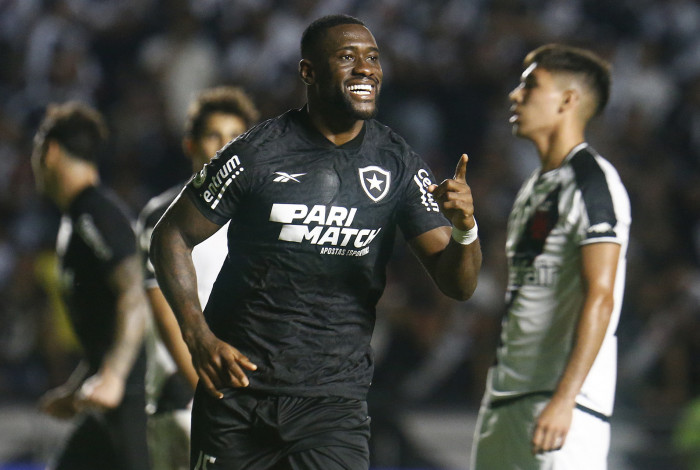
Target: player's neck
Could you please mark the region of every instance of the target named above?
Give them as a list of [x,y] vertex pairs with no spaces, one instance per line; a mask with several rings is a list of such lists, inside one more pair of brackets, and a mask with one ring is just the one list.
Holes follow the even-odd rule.
[[543,173],[558,168],[563,162],[574,147],[585,141],[585,137],[582,130],[570,129],[562,129],[547,135],[532,139],[537,148],[539,157],[541,162],[541,172]]
[[352,140],[358,136],[362,130],[364,124],[364,120],[352,119],[338,116],[338,113],[324,113],[312,107],[307,107],[307,111],[312,125],[328,140],[336,146],[340,146]]
[[96,186],[100,183],[98,170],[91,165],[80,162],[75,165],[64,168],[62,182],[58,188],[54,200],[61,211],[67,212],[75,198],[87,188],[91,186]]

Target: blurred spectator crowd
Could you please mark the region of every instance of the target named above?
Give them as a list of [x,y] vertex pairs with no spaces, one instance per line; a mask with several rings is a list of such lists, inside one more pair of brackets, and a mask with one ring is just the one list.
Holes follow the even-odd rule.
[[403,243],[399,243],[379,312],[376,332],[377,372],[370,398],[376,439],[394,438],[393,457],[374,454],[398,465],[417,465],[408,443],[403,450],[395,416],[402,409],[421,408],[476,409],[497,342],[505,279],[504,234],[507,214],[520,183],[538,165],[534,147],[510,136],[507,93],[518,83],[523,55],[544,42],[561,42],[592,48],[612,62],[614,82],[610,106],[592,127],[588,141],[617,167],[632,199],[633,218],[625,302],[619,329],[620,361],[617,413],[628,417],[661,443],[639,459],[647,462],[672,456],[681,465],[700,455],[700,425],[692,412],[700,395],[700,3],[691,0],[289,0],[0,0],[0,176],[0,389],[0,404],[31,403],[47,388],[62,383],[74,364],[76,350],[57,295],[53,246],[59,215],[35,193],[29,159],[32,136],[47,103],[77,98],[96,107],[106,115],[113,136],[101,165],[103,182],[118,192],[136,214],[149,198],[187,176],[188,167],[180,148],[186,106],[196,91],[215,84],[243,85],[267,118],[304,103],[303,87],[297,76],[299,39],[308,22],[323,14],[344,12],[365,20],[381,48],[385,79],[378,118],[401,133],[431,165],[438,179],[451,176],[460,153],[470,154],[467,177],[474,195],[485,262],[475,297],[467,303],[454,303],[437,294]]

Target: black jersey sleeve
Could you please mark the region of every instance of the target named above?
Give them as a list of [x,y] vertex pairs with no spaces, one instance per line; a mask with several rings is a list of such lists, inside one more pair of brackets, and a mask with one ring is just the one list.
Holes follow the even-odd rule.
[[252,146],[240,140],[234,140],[225,147],[199,172],[194,175],[187,184],[184,192],[206,218],[219,225],[223,225],[232,218],[237,206],[245,195],[248,177],[256,152]]
[[409,240],[421,234],[438,227],[451,225],[441,212],[437,203],[428,189],[430,185],[435,183],[435,178],[427,164],[415,152],[410,152],[405,160],[407,165],[406,179],[403,183],[404,187],[403,199],[400,207],[398,223],[405,238]]
[[121,261],[127,257],[136,254],[136,237],[129,217],[121,204],[113,197],[102,193],[101,197],[89,198],[81,211],[79,208],[75,223],[74,229],[93,253],[100,261],[106,272],[110,271]]

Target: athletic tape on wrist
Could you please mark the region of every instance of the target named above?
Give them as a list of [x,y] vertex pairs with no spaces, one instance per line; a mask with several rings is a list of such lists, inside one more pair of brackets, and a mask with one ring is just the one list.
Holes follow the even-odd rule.
[[474,218],[475,225],[470,229],[465,231],[459,229],[455,227],[452,228],[452,238],[458,243],[464,245],[468,245],[474,242],[478,237],[478,227],[475,219]]

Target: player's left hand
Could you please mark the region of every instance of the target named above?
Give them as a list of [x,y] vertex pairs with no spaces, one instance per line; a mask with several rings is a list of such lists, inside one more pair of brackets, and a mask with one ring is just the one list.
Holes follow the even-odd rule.
[[76,408],[81,409],[95,409],[100,411],[115,408],[121,403],[125,389],[124,379],[108,371],[101,371],[85,380],[76,395]]
[[474,216],[474,207],[473,200],[470,188],[466,182],[466,171],[468,159],[467,155],[463,154],[458,162],[453,179],[446,179],[438,185],[434,184],[428,187],[428,191],[433,195],[444,215],[452,222],[453,226],[458,229],[466,231],[474,227],[475,223]]
[[574,401],[561,400],[553,397],[545,407],[535,422],[532,443],[532,455],[553,451],[560,450],[564,444],[571,425],[575,403]]

